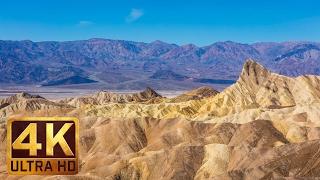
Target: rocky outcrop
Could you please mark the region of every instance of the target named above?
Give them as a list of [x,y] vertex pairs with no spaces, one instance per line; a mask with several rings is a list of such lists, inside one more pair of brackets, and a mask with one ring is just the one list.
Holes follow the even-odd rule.
[[59,111],[60,110],[70,110],[74,109],[74,107],[70,105],[66,104],[58,103],[51,101],[48,100],[42,97],[37,95],[33,95],[23,92],[13,96],[3,99],[0,100],[0,116],[1,118],[10,116],[11,115],[22,113],[34,113],[38,111],[55,110]]
[[219,92],[210,87],[201,87],[196,89],[195,89],[191,91],[186,92],[178,96],[171,99],[170,98],[170,102],[175,102],[175,103],[188,101],[191,100],[196,100],[205,98],[209,97],[214,96],[219,93]]
[[0,105],[2,108],[13,103],[16,103],[23,100],[32,99],[44,99],[44,98],[38,95],[32,95],[28,93],[22,92],[20,93],[19,93],[10,97],[2,99],[0,99]]
[[144,90],[144,91],[136,93],[129,94],[119,94],[106,91],[101,91],[93,95],[84,97],[70,98],[63,100],[59,101],[59,102],[68,104],[79,107],[83,105],[89,105],[87,104],[96,105],[101,105],[111,103],[144,103],[161,101],[162,96],[152,89],[148,87]]
[[249,60],[244,64],[242,72],[237,82],[216,96],[208,100],[207,104],[200,110],[202,114],[211,110],[211,116],[224,116],[230,114],[238,113],[245,110],[261,108],[274,109],[278,109],[300,105],[305,105],[319,102],[320,98],[320,76],[301,76],[294,78],[284,76],[272,73],[259,64],[252,60]]

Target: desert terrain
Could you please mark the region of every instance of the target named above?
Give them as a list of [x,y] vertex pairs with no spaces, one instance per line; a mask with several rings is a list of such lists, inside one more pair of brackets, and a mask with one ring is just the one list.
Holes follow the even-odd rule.
[[[270,71],[254,60],[249,59],[244,64],[236,82],[220,92],[212,87],[200,87],[169,98],[155,91],[150,87],[141,92],[129,93],[120,93],[105,91],[93,92],[83,95],[56,98],[45,98],[36,94],[20,93],[7,97],[3,97],[0,101],[0,179],[150,179],[285,179],[289,178],[296,179],[304,178],[315,179],[320,176],[320,76],[306,75],[291,77],[277,74]],[[6,121],[9,116],[74,116],[80,120],[80,173],[75,176],[9,176],[6,171]]]

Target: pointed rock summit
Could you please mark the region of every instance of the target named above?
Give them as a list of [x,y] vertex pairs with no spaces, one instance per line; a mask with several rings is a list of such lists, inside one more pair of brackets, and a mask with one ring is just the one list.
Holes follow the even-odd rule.
[[241,72],[239,80],[241,80],[245,82],[254,84],[258,85],[262,83],[271,73],[270,71],[255,61],[251,59],[248,59],[243,66],[242,72]]
[[[226,108],[222,108],[226,111],[222,113],[223,114],[232,112],[232,113],[246,109],[261,107],[282,107],[291,106],[295,105],[295,99],[292,93],[292,87],[294,84],[292,78],[283,76],[276,74],[272,73],[267,69],[252,59],[248,59],[243,66],[242,71],[236,83],[223,91],[219,97],[225,100],[219,100],[220,103],[216,105]],[[221,113],[217,114],[221,115]]]
[[207,112],[209,107],[212,116],[223,116],[229,114],[233,114],[244,110],[262,107],[263,108],[278,108],[291,107],[300,104],[308,104],[320,101],[320,76],[301,76],[296,78],[284,76],[270,72],[270,71],[258,63],[251,59],[250,59],[245,62],[239,78],[236,83],[226,89],[216,96],[209,100],[208,104],[203,107],[203,112]]
[[139,93],[137,93],[138,96],[145,99],[160,97],[162,96],[159,94],[151,88],[149,87],[148,86],[145,90]]
[[244,94],[250,94],[251,97],[253,97],[260,94],[258,93],[266,91],[264,95],[277,93],[279,90],[279,88],[283,88],[287,89],[289,87],[286,87],[288,84],[290,80],[290,78],[289,78],[272,73],[262,65],[251,59],[248,59],[243,66],[242,71],[236,84],[241,91],[249,91]]

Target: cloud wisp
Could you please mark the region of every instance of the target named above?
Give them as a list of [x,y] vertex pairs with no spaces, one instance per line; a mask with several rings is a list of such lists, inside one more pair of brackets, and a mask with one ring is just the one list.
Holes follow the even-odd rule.
[[133,10],[132,8],[129,14],[126,18],[127,19],[125,19],[127,23],[131,23],[136,21],[141,18],[144,14],[143,10],[139,9],[137,9],[133,8]]
[[92,21],[84,20],[82,20],[78,22],[77,25],[77,26],[82,27],[86,27],[91,25],[94,24]]

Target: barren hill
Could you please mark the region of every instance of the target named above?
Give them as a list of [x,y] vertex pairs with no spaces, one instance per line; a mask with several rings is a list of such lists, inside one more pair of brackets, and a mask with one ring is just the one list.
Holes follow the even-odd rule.
[[[315,179],[320,178],[319,150],[320,146],[320,77],[309,75],[294,77],[289,77],[273,73],[253,60],[247,60],[236,83],[219,93],[211,88],[200,88],[171,99],[159,96],[153,89],[147,89],[143,92],[123,95],[106,92],[100,92],[94,95],[55,102],[50,101],[40,97],[27,94],[21,94],[0,101],[2,116],[27,114],[36,115],[60,115],[75,116],[80,119],[80,172],[76,177],[66,176],[39,176],[9,177],[5,172],[6,137],[5,117],[0,122],[0,179],[20,179],[166,179],[269,179],[302,178]],[[9,107],[15,110],[8,113],[2,113]],[[37,105],[20,105],[31,102]]]

